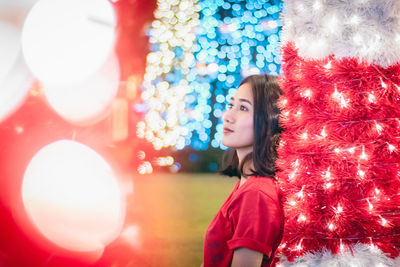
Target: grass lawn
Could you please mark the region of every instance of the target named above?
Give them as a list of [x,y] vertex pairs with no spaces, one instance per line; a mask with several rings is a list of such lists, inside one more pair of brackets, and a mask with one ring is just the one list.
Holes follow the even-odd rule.
[[237,178],[229,178],[214,174],[154,174],[150,176],[139,176],[134,178],[134,190],[128,201],[127,209],[126,226],[135,225],[138,229],[136,245],[124,254],[123,258],[116,261],[121,263],[114,265],[119,266],[198,266],[202,263],[203,251],[203,239],[206,228],[237,182]]

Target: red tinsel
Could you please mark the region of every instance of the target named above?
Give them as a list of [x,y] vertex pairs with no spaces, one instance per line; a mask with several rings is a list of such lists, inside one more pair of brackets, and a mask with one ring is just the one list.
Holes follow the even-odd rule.
[[336,59],[332,56],[321,60],[309,60],[299,57],[293,43],[287,43],[283,48],[283,73],[279,81],[284,94],[280,100],[280,106],[282,110],[282,125],[284,129],[278,150],[279,158],[276,165],[280,170],[278,176],[284,197],[284,205],[286,218],[284,238],[279,251],[290,260],[307,252],[318,251],[325,247],[336,254],[342,249],[350,249],[356,243],[363,243],[375,246],[391,257],[398,257],[400,249],[400,64],[385,68],[375,65],[371,65],[357,58]]

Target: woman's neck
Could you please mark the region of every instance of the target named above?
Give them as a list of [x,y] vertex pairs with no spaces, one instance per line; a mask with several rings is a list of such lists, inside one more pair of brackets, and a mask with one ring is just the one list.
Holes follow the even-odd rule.
[[[254,165],[252,160],[248,161],[247,161],[243,167],[243,172],[241,176],[241,178],[247,179],[249,176],[244,175],[246,174],[250,174],[252,169],[253,171],[254,169]],[[241,161],[240,163],[239,161],[239,167],[240,165]]]
[[247,155],[252,152],[253,148],[252,146],[248,146],[250,147],[238,148],[237,147],[236,152],[239,162],[240,163],[241,163],[245,157]]

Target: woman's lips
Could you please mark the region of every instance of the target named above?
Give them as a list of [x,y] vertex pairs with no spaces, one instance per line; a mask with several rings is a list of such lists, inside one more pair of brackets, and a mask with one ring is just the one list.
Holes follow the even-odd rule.
[[224,128],[223,131],[223,133],[229,133],[233,132],[233,131],[227,128]]

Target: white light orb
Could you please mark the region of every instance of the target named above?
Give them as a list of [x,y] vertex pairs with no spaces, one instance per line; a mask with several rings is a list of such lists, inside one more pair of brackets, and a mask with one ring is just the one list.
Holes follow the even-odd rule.
[[125,204],[121,196],[120,188],[112,170],[105,160],[89,147],[74,141],[62,140],[50,144],[42,148],[31,160],[25,172],[22,187],[22,197],[24,206],[28,216],[38,230],[49,240],[56,245],[68,250],[78,252],[86,252],[103,250],[105,246],[114,240],[120,234],[125,214]]
[[116,56],[112,56],[100,70],[83,80],[74,84],[66,84],[60,85],[44,84],[43,89],[47,100],[51,107],[64,119],[74,124],[87,126],[95,123],[104,118],[110,110],[110,106],[118,91],[120,74],[119,69],[119,64]]
[[26,66],[21,55],[20,36],[20,31],[15,27],[5,23],[0,22],[0,38],[1,42],[0,49],[0,122],[4,120],[21,105],[26,96],[30,86],[33,82],[33,78]]
[[9,73],[0,83],[0,122],[5,120],[23,104],[28,95],[28,92],[34,81],[34,78],[26,66],[23,61],[22,55],[21,53],[19,58],[18,58],[16,63]]
[[7,0],[0,0],[0,6],[14,6],[22,8],[26,8],[27,9],[32,7],[38,0],[15,0],[11,1]]
[[115,39],[115,15],[111,3],[106,0],[40,0],[34,6],[29,13],[24,24],[22,36],[22,44],[24,56],[29,67],[38,79],[49,84],[63,84],[81,80],[98,70],[106,60],[113,47]]
[[13,67],[16,62],[18,55],[20,51],[20,31],[15,27],[7,23],[0,22],[0,38],[1,42],[0,49],[0,83],[7,76]]

